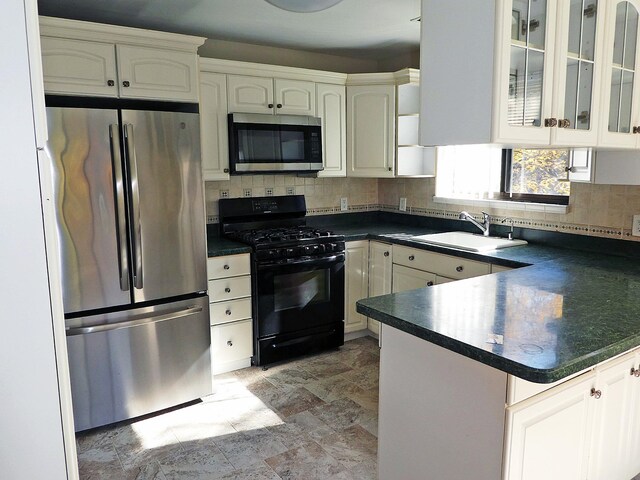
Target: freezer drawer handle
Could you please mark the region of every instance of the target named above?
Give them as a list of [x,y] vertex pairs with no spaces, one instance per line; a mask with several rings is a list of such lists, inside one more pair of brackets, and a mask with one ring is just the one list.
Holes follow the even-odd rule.
[[144,325],[146,324],[155,323],[171,320],[187,316],[202,312],[203,308],[202,306],[191,306],[182,310],[166,313],[162,313],[158,315],[152,316],[137,320],[131,320],[109,324],[88,327],[66,328],[66,336],[71,336],[94,333],[98,333],[108,331]]
[[110,124],[109,130],[111,146],[112,164],[115,180],[115,192],[117,223],[117,238],[118,258],[120,278],[120,289],[123,291],[129,291],[129,262],[126,247],[127,241],[126,236],[126,232],[124,180],[121,161],[120,144],[119,128],[118,124]]
[[134,276],[133,274],[134,286],[137,289],[143,289],[143,283],[142,237],[140,217],[140,198],[135,146],[133,124],[125,124],[125,131],[127,152],[130,168],[132,190],[133,232],[134,239],[133,243],[134,257]]

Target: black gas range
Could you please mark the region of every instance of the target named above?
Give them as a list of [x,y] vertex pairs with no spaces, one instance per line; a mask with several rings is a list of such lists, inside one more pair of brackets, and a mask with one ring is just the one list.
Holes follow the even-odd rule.
[[252,287],[254,330],[254,365],[263,365],[324,349],[335,348],[343,344],[344,330],[344,248],[344,236],[306,225],[306,203],[303,195],[224,199],[219,202],[222,234],[226,237],[250,245],[252,249]]

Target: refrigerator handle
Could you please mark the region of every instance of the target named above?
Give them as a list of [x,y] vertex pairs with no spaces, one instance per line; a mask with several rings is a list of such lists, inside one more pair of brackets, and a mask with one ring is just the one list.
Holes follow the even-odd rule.
[[143,289],[142,239],[140,219],[140,201],[138,177],[136,158],[133,124],[125,124],[125,129],[124,131],[129,162],[132,193],[132,217],[134,269],[133,281],[135,289]]
[[117,231],[118,253],[120,277],[120,287],[122,291],[129,291],[129,263],[126,248],[126,228],[124,190],[124,181],[122,167],[119,128],[118,124],[110,124],[109,131],[111,147],[112,165],[115,178],[115,194],[117,214]]

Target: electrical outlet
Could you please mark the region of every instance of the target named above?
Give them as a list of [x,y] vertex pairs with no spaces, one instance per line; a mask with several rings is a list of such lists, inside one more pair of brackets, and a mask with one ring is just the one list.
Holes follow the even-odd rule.
[[246,188],[244,189],[243,190],[243,197],[251,197],[252,195],[252,190],[250,188]]
[[207,215],[206,219],[206,223],[209,224],[217,223],[217,216],[213,215]]
[[633,236],[640,236],[640,214],[638,214],[633,216],[632,233]]
[[343,211],[347,211],[348,209],[348,200],[346,197],[342,197],[340,200],[340,210]]
[[295,187],[291,186],[287,186],[289,187],[286,187],[286,194],[289,195],[294,195],[295,193]]
[[225,190],[220,190],[220,198],[229,198],[229,190]]
[[266,188],[265,189],[265,196],[273,196],[274,194],[273,189],[274,188],[268,187]]
[[406,211],[407,207],[407,201],[406,197],[401,197],[400,199],[399,206],[399,210],[402,211]]

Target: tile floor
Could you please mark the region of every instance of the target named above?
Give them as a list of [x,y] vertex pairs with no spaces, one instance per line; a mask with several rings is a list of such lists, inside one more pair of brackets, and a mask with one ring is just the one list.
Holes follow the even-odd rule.
[[165,480],[220,479],[265,480],[296,479],[375,480],[377,464],[377,420],[379,353],[376,339],[364,337],[346,343],[340,350],[307,357],[273,367],[266,371],[259,368],[248,368],[217,377],[217,391],[200,403],[125,425],[96,430],[78,436],[77,441],[80,476],[83,480]]

